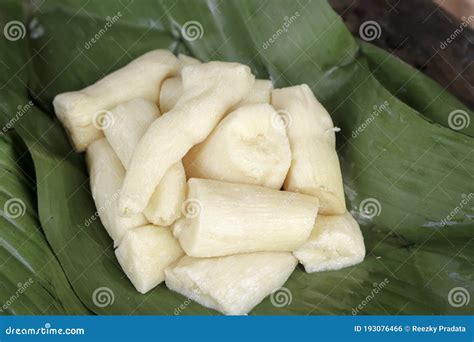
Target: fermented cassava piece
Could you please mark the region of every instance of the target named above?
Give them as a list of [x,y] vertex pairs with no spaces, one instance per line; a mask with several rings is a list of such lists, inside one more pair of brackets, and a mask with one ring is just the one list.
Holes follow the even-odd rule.
[[173,109],[154,122],[139,142],[126,175],[120,196],[119,206],[122,214],[127,215],[140,212],[144,210],[155,188],[159,184],[169,167],[181,160],[192,147],[206,139],[207,137],[230,108],[237,103],[247,94],[254,82],[254,77],[247,66],[237,63],[211,62],[206,64],[187,66],[183,69],[182,73],[184,92]]
[[175,105],[181,96],[183,92],[183,87],[182,83],[181,72],[184,67],[188,65],[197,65],[202,63],[198,60],[193,58],[182,54],[178,56],[180,63],[180,67],[177,74],[173,77],[167,78],[163,83],[160,92],[160,99],[159,103],[161,112],[165,113],[172,109]]
[[[114,108],[109,112],[110,118],[110,124],[104,130],[106,137],[117,154],[120,158],[125,168],[128,169],[129,163],[138,143],[146,131],[150,126],[160,115],[158,108],[154,103],[144,99],[138,98],[121,104]],[[167,226],[173,223],[181,214],[181,207],[186,194],[186,177],[181,160],[168,169],[159,185],[156,188],[144,212],[147,219],[154,224],[159,225]]]
[[169,228],[150,225],[130,229],[125,235],[115,253],[120,264],[125,273],[137,290],[141,293],[146,293],[164,280],[164,269],[175,261],[184,254],[178,243],[174,238]]
[[127,169],[137,144],[150,125],[159,117],[160,113],[156,104],[143,98],[138,98],[121,103],[110,110],[108,114],[110,119],[109,124],[103,129],[105,136],[126,169]]
[[304,266],[308,273],[329,270],[336,270],[357,264],[363,261],[365,254],[365,248],[362,234],[358,224],[348,211],[344,215],[328,216],[319,215],[309,239],[304,245],[294,252],[294,254]]
[[340,166],[335,147],[335,130],[330,116],[323,106],[319,103],[308,86],[305,84],[281,89],[273,89],[272,94],[272,103],[275,109],[279,110],[282,116],[286,116],[287,127],[286,127],[292,154],[292,161],[287,178],[284,185],[284,189],[290,191],[297,191],[318,197],[320,201],[320,213],[324,215],[332,215],[343,214],[346,210]]
[[[78,151],[87,150],[86,158],[89,171],[92,194],[102,223],[113,240],[117,259],[128,278],[140,293],[146,293],[165,280],[167,287],[205,306],[230,315],[245,315],[266,297],[283,286],[299,260],[307,272],[337,270],[360,263],[365,257],[364,241],[358,224],[346,210],[339,162],[335,147],[335,128],[330,116],[306,84],[274,90],[270,80],[256,80],[247,66],[238,63],[216,62],[203,63],[189,56],[181,55],[177,58],[169,51],[155,49],[83,90],[57,95],[54,101],[55,110]],[[96,215],[86,220],[96,220]]]
[[[182,80],[181,77],[173,77],[166,80],[163,84],[160,95],[160,108],[163,113],[172,109],[182,94],[183,90]],[[259,80],[257,79],[250,90],[242,100],[231,108],[230,111],[242,106],[250,104],[266,103],[270,103],[272,84],[270,80]],[[186,59],[181,63],[187,63],[187,65],[193,65],[197,64],[194,59],[190,60]]]
[[231,182],[260,185],[276,189],[281,189],[291,162],[291,151],[284,127],[275,126],[274,121],[278,114],[270,104],[255,104],[241,107],[226,116],[206,140],[192,148],[185,157],[183,161],[188,178],[206,178]]
[[53,102],[56,114],[66,128],[77,151],[84,151],[89,144],[102,136],[101,128],[93,120],[99,120],[99,116],[104,112],[121,103],[137,97],[144,98],[156,103],[159,98],[159,89],[164,79],[175,73],[180,64],[178,60],[169,50],[155,50],[145,54],[131,62],[122,68],[115,71],[90,86],[79,91],[68,92],[57,95]]
[[257,79],[249,92],[234,108],[237,108],[246,105],[253,104],[257,104],[270,103],[271,94],[272,86],[272,82],[269,80],[265,80]]
[[313,227],[318,209],[318,199],[311,196],[271,189],[259,186],[223,182],[212,180],[191,178],[188,182],[188,196],[184,204],[184,213],[187,217],[180,219],[175,223],[174,233],[187,255],[198,257],[207,257],[220,256],[258,251],[294,251],[307,241]]
[[125,175],[125,171],[119,159],[110,145],[104,137],[96,141],[89,146],[87,150],[86,157],[90,178],[90,184],[93,198],[101,221],[110,236],[114,241],[115,246],[119,245],[120,241],[127,230],[148,223],[142,214],[138,214],[127,217],[120,217],[118,209],[118,201],[120,189]]
[[205,306],[219,311],[228,315],[244,315],[274,291],[281,288],[295,268],[297,261],[291,253],[261,252],[260,253],[242,254],[216,258],[207,258],[201,259],[185,256],[176,264],[165,270],[165,279],[167,287],[192,299]]
[[171,225],[175,220],[181,216],[181,208],[186,196],[187,187],[185,171],[181,160],[170,167],[166,172],[158,186],[155,189],[143,213],[148,220],[154,224],[166,226]]

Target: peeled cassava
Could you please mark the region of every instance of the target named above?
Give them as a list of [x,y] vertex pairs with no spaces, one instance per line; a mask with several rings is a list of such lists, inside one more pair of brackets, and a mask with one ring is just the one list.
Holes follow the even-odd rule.
[[242,315],[246,314],[272,292],[282,287],[295,268],[297,261],[291,253],[262,252],[236,255],[223,257],[198,259],[187,256],[183,257],[178,263],[165,270],[165,279],[167,287],[205,306],[219,311],[228,315]]
[[179,65],[178,59],[168,50],[153,50],[139,57],[123,67],[113,72],[91,85],[81,90],[63,93],[56,96],[53,103],[56,114],[65,127],[76,150],[80,152],[85,150],[89,144],[103,135],[101,131],[101,117],[108,114],[106,112],[120,103],[139,97],[155,102],[159,100],[159,90],[163,80],[176,72]]
[[294,251],[307,241],[312,229],[318,210],[318,199],[311,196],[276,190],[258,186],[220,182],[220,181],[193,178],[188,181],[188,196],[183,206],[185,217],[175,222],[174,233],[187,255],[198,257],[211,257],[259,251]]
[[114,245],[118,245],[126,231],[130,229],[148,223],[143,214],[138,214],[127,217],[120,217],[118,209],[118,201],[121,188],[125,174],[125,170],[115,152],[104,137],[94,142],[88,147],[86,157],[90,178],[90,185],[94,201],[101,221],[110,236],[114,241]]
[[357,264],[363,261],[365,254],[365,249],[363,237],[358,224],[349,212],[342,215],[328,216],[319,215],[316,220],[313,230],[307,242],[293,253],[304,266],[306,271],[310,273],[329,270],[336,270]]
[[127,231],[115,253],[120,264],[125,273],[137,290],[141,293],[146,293],[164,280],[164,270],[171,264],[184,254],[178,243],[174,238],[169,228],[149,225],[134,228]]
[[286,120],[286,128],[292,152],[292,162],[283,189],[290,191],[296,191],[318,197],[320,201],[320,213],[324,215],[338,215],[346,212],[342,178],[339,161],[335,148],[335,130],[330,116],[323,106],[319,103],[308,86],[304,84],[297,86],[272,90],[272,104]]
[[119,206],[122,214],[129,215],[140,212],[144,210],[155,188],[159,184],[167,170],[174,164],[180,161],[193,146],[205,140],[218,123],[230,108],[237,103],[247,94],[254,82],[254,77],[247,66],[237,63],[211,62],[199,65],[186,66],[182,73],[184,92],[173,109],[155,121],[147,131],[140,141],[134,154],[125,178],[120,197]]
[[205,141],[193,147],[183,159],[187,177],[206,178],[231,182],[260,185],[276,189],[281,189],[291,162],[291,152],[285,129],[274,125],[274,119],[278,114],[270,104],[255,104],[240,107],[225,117]]
[[[131,159],[140,140],[150,126],[160,115],[158,108],[154,103],[144,99],[139,98],[121,104],[114,108],[110,112],[111,123],[104,131],[106,137],[117,154],[120,158],[125,168],[128,169]],[[167,170],[162,180],[155,189],[143,213],[149,221],[157,225],[167,226],[173,223],[181,214],[181,207],[186,195],[186,177],[181,160]]]
[[180,63],[180,67],[177,75],[169,78],[164,81],[161,88],[160,93],[160,98],[159,103],[161,112],[165,113],[172,109],[175,105],[183,93],[183,87],[181,75],[181,72],[184,67],[188,65],[197,65],[202,63],[198,60],[193,58],[182,54],[181,53],[178,57]]

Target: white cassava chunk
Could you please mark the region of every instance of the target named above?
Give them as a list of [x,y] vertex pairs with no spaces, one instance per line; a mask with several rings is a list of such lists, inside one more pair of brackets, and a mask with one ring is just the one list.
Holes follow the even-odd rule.
[[365,254],[365,249],[363,237],[358,224],[348,211],[344,214],[335,216],[318,216],[313,230],[308,241],[293,253],[304,266],[307,273],[331,270],[336,270],[357,264],[363,261]]
[[297,261],[291,253],[265,252],[244,254],[215,258],[206,258],[202,259],[185,256],[176,264],[165,270],[165,279],[167,287],[192,299],[204,306],[217,310],[228,315],[245,315],[257,305],[268,295],[283,286],[295,268]]
[[188,182],[188,198],[183,204],[183,212],[185,217],[175,222],[174,233],[179,240],[182,247],[188,255],[195,257],[210,257],[261,251],[275,251],[279,252],[294,251],[307,241],[313,227],[318,209],[318,199],[311,196],[276,190],[254,185],[238,184],[202,179],[191,178]]
[[188,56],[184,54],[180,54],[179,53],[178,58],[180,62],[180,69],[181,71],[183,67],[189,65],[196,65],[201,64],[201,61],[195,58]]
[[320,201],[320,214],[327,215],[343,214],[346,210],[344,196],[342,178],[339,161],[335,148],[335,129],[330,116],[323,106],[319,103],[308,86],[305,84],[281,89],[273,89],[272,94],[272,104],[280,113],[287,124],[287,131],[292,153],[292,161],[287,178],[284,185],[284,189],[290,191],[297,191],[318,197]]
[[271,94],[272,86],[272,82],[269,80],[263,80],[257,79],[249,92],[240,103],[238,103],[236,107],[252,104],[257,104],[270,103]]
[[134,98],[141,97],[154,102],[158,102],[160,86],[164,79],[175,73],[179,66],[179,60],[168,50],[155,50],[145,54],[93,84],[81,90],[63,93],[56,96],[53,102],[56,114],[66,128],[77,151],[84,151],[89,144],[102,136],[100,117],[109,110],[120,103]]
[[172,235],[169,227],[162,227],[151,225],[146,225],[129,230],[123,238],[121,243],[115,252],[117,258],[122,268],[132,283],[139,292],[144,294],[162,282],[165,277],[164,270],[171,264],[184,254],[178,243]]
[[144,214],[147,219],[155,224],[167,226],[172,224],[175,220],[181,216],[181,208],[186,196],[186,188],[187,188],[185,171],[182,162],[179,161],[167,170],[164,176],[152,195],[148,204],[144,211]]
[[181,77],[172,77],[164,81],[160,93],[160,109],[162,113],[167,113],[175,106],[179,99],[182,95],[183,91],[183,86],[182,82]]
[[165,113],[172,109],[175,105],[181,96],[183,92],[183,88],[181,75],[182,67],[189,65],[196,65],[201,64],[200,60],[181,54],[178,57],[180,63],[180,67],[177,75],[169,78],[164,81],[161,88],[160,93],[160,99],[159,103],[161,112]]
[[[174,77],[166,80],[163,84],[160,95],[160,108],[163,113],[172,109],[183,93],[183,87],[181,77]],[[261,80],[257,79],[250,90],[241,101],[231,108],[230,111],[242,106],[251,104],[270,103],[272,84],[270,80]]]
[[119,202],[120,211],[125,215],[142,212],[145,208],[155,188],[159,184],[169,167],[181,160],[188,151],[195,145],[205,140],[229,109],[241,100],[250,89],[254,81],[254,77],[247,66],[237,63],[211,62],[206,64],[185,66],[182,73],[184,92],[176,105],[167,113],[156,120],[147,131],[138,144],[125,178]]
[[104,133],[107,139],[122,162],[127,169],[134,151],[140,139],[149,127],[160,115],[157,105],[153,102],[141,98],[138,98],[122,103],[110,110],[110,124],[104,127]]
[[92,143],[87,150],[86,157],[90,178],[90,184],[93,198],[101,221],[110,236],[114,241],[115,246],[119,245],[120,241],[127,230],[148,223],[142,214],[137,214],[126,218],[119,216],[118,205],[119,194],[125,174],[125,170],[122,165],[119,159],[106,139],[102,138]]
[[284,127],[278,127],[275,123],[278,114],[270,104],[255,104],[240,107],[224,118],[205,141],[193,147],[185,157],[183,161],[188,178],[203,178],[214,179],[229,182],[260,185],[276,189],[281,189],[291,163],[291,151]]
[[[134,99],[119,105],[110,111],[111,119],[111,124],[104,131],[107,138],[113,148],[121,160],[126,169],[128,169],[129,163],[138,143],[148,128],[160,115],[158,108],[154,103],[143,99]],[[186,195],[186,177],[181,160],[168,169],[159,185],[156,188],[144,212],[147,219],[154,224],[165,226],[171,225],[181,214],[181,207]]]

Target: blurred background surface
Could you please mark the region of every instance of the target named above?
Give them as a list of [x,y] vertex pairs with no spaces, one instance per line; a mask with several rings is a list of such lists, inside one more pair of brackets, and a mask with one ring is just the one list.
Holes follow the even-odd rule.
[[421,70],[446,88],[472,109],[474,109],[474,0],[329,0],[334,9],[342,16],[346,24],[355,36],[359,36],[359,28],[362,23],[371,20],[375,21],[381,26],[381,34],[379,38],[370,42],[392,53],[411,65]]

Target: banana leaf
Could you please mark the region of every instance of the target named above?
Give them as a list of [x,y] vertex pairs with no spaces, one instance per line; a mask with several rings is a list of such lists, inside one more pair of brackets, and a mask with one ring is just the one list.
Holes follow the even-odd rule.
[[361,42],[361,47],[364,54],[368,59],[370,70],[380,83],[395,96],[434,122],[446,127],[450,128],[449,113],[458,112],[465,117],[458,117],[462,121],[457,125],[455,121],[451,123],[455,130],[461,132],[470,136],[474,136],[474,124],[470,124],[471,118],[474,118],[472,111],[454,97],[450,95],[447,90],[425,75],[420,71],[415,69],[399,59],[379,48],[371,44]]
[[0,282],[0,315],[13,314],[29,315],[34,314],[85,314],[90,313],[78,299],[70,285],[55,255],[50,248],[42,232],[36,212],[36,195],[34,191],[34,181],[27,171],[31,169],[31,158],[21,139],[11,130],[0,138],[0,168],[1,180],[0,203],[2,210],[0,220],[1,231],[0,248],[0,272],[2,276]]
[[[82,88],[148,50],[162,48],[188,53],[204,61],[217,60],[237,61],[248,64],[259,78],[271,78],[278,87],[306,82],[330,112],[341,131],[337,137],[348,207],[362,226],[367,249],[366,261],[356,266],[338,271],[307,274],[299,266],[285,285],[289,299],[282,306],[267,297],[251,314],[465,314],[474,312],[472,302],[459,308],[450,304],[449,291],[458,287],[473,291],[474,229],[472,204],[461,206],[462,201],[473,193],[472,171],[474,166],[473,139],[468,132],[457,132],[443,124],[441,110],[421,108],[426,102],[414,103],[415,94],[403,98],[389,79],[374,71],[374,60],[351,35],[326,1],[259,1],[255,0],[209,1],[110,1],[90,2],[46,0],[42,4],[30,3],[24,15],[12,1],[2,5],[2,25],[12,20],[24,21],[29,29],[26,39],[13,42],[2,39],[2,52],[13,72],[1,94],[3,102],[10,110],[32,99],[36,105],[13,126],[26,144],[34,162],[39,216],[44,234],[74,291],[88,309],[98,314],[216,314],[160,285],[145,295],[138,294],[120,269],[114,255],[112,243],[98,220],[86,226],[87,220],[95,213],[83,156],[73,152],[65,134],[52,111],[51,101],[57,93]],[[189,22],[198,22],[203,33],[195,39],[183,38],[183,30]],[[108,290],[109,299],[106,304],[97,301],[97,290]],[[393,71],[405,72],[398,82],[408,81],[406,66],[393,64]],[[445,92],[442,97],[452,106],[457,106],[457,101]],[[363,203],[375,204],[375,211],[368,215]],[[437,90],[428,88],[422,95],[426,99]],[[16,273],[15,268],[7,268],[2,273]],[[119,19],[104,29],[116,15]],[[9,118],[2,113],[3,122]]]

